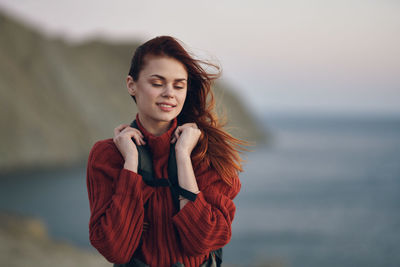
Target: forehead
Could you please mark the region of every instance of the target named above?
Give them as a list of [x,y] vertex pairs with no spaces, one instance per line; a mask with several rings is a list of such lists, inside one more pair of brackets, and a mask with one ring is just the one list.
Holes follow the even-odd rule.
[[144,67],[141,72],[142,76],[148,77],[152,75],[159,75],[164,77],[167,79],[187,79],[188,75],[185,66],[179,61],[173,58],[164,56],[156,56],[150,55],[146,56],[144,62],[145,62]]

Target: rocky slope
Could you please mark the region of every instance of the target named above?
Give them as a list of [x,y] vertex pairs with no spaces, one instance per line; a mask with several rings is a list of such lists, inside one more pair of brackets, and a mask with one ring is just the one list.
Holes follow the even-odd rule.
[[[95,140],[111,137],[115,126],[121,123],[129,123],[136,113],[136,106],[126,91],[124,83],[129,67],[130,58],[138,43],[116,44],[99,40],[94,40],[79,44],[70,44],[61,39],[51,39],[0,12],[0,30],[1,34],[0,51],[0,121],[2,129],[0,133],[0,172],[18,168],[43,167],[75,164],[86,160],[89,151]],[[222,89],[223,85],[216,88],[217,102],[226,108],[230,126],[234,129],[232,133],[236,136],[259,142],[265,142],[265,134],[239,100],[229,89]]]

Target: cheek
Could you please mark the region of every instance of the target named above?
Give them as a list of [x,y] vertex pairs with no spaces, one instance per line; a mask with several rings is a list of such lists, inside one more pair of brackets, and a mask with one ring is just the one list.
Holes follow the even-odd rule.
[[142,90],[140,92],[141,99],[145,101],[145,102],[149,102],[153,101],[156,97],[157,96],[157,92],[151,88],[142,88]]
[[151,110],[153,105],[152,105],[154,101],[153,102],[153,97],[147,92],[145,92],[141,91],[140,94],[138,94],[136,98],[137,102],[137,106],[139,110],[143,111],[147,111]]
[[184,103],[187,96],[187,91],[183,91],[185,92],[180,93],[178,97],[179,97],[179,101],[181,104],[182,106],[183,104]]

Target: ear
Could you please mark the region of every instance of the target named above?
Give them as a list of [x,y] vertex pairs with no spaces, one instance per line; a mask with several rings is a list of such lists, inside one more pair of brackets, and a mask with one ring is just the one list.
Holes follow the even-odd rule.
[[128,89],[129,94],[133,96],[135,96],[136,92],[136,83],[133,79],[132,76],[128,75],[126,79],[126,85]]

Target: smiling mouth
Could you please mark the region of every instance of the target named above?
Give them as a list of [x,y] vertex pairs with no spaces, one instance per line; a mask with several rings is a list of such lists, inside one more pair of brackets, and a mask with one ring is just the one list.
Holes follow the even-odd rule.
[[163,103],[160,103],[156,105],[159,105],[157,106],[168,108],[172,108],[177,106],[175,105],[167,104]]

